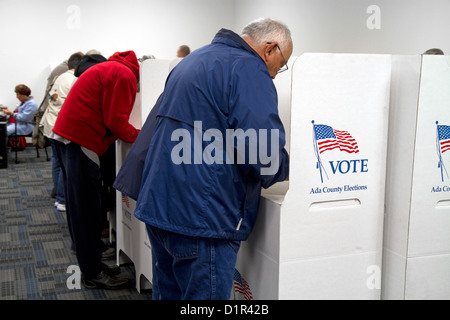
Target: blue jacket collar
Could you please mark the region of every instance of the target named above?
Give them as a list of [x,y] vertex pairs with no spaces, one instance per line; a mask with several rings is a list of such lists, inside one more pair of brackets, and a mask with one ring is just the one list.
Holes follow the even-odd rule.
[[234,32],[230,30],[222,28],[215,36],[215,37],[212,42],[213,43],[222,43],[243,49],[249,52],[259,58],[264,64],[264,61],[258,53],[251,47],[249,45],[243,38]]

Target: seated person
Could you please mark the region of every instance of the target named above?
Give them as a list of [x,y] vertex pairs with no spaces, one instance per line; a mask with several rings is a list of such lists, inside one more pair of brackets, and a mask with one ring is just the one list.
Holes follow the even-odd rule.
[[[31,95],[31,91],[26,85],[20,84],[15,87],[16,98],[22,103],[17,107],[17,112],[8,110],[8,107],[2,106],[2,110],[5,114],[10,116],[14,118],[17,122],[17,135],[28,135],[33,132],[34,124],[31,122],[35,114],[38,109],[38,106],[34,99]],[[9,123],[7,126],[7,136],[15,135],[15,123]]]

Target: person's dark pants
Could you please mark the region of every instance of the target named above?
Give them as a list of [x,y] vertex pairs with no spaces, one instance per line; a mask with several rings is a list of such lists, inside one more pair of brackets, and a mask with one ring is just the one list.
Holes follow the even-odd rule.
[[240,245],[240,241],[234,241],[193,237],[186,236],[165,231],[151,226],[147,224],[146,226],[151,244],[153,277],[152,282],[152,300],[229,300],[232,291],[234,271],[238,252]]
[[101,211],[102,215],[102,228],[106,230],[109,226],[108,216],[108,212],[112,211],[115,207],[116,203],[116,191],[113,187],[114,182],[116,177],[116,151],[115,144],[112,144],[107,150],[100,158],[101,184],[101,189],[102,207]]
[[102,229],[101,220],[100,169],[98,165],[86,156],[79,145],[73,143],[65,144],[55,140],[55,146],[62,170],[66,204],[66,209],[69,227],[74,241],[78,263],[81,271],[86,278],[95,278],[102,271],[100,242]]

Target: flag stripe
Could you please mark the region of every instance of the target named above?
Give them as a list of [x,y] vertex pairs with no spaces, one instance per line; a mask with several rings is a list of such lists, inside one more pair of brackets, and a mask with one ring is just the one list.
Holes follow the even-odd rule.
[[320,148],[320,153],[324,153],[323,152],[339,148],[339,145],[336,145],[331,147],[325,148]]
[[445,148],[442,148],[441,152],[444,153],[449,150],[450,150],[450,146],[449,146]]
[[345,149],[341,149],[339,150],[347,153],[356,153],[354,154],[359,153],[359,150],[351,150]]
[[339,146],[338,142],[335,140],[331,141],[327,140],[328,141],[320,142],[318,143],[319,147],[326,148],[332,146]]
[[448,140],[446,140],[440,141],[441,148],[441,152],[444,153],[445,153],[445,152],[450,150],[450,139]]
[[341,142],[338,143],[342,146],[347,146],[349,148],[353,149],[357,149],[358,147],[357,143]]
[[129,196],[123,195],[122,196],[122,203],[125,203],[128,209],[129,207],[130,209],[130,203],[128,197]]
[[339,146],[338,142],[334,139],[328,139],[320,142],[318,142],[319,150],[320,153],[338,148],[339,148]]
[[244,298],[247,300],[252,300],[253,298],[253,297],[250,291],[249,293],[249,290],[248,285],[246,288],[242,288],[236,281],[235,284],[235,291],[236,291],[244,295]]

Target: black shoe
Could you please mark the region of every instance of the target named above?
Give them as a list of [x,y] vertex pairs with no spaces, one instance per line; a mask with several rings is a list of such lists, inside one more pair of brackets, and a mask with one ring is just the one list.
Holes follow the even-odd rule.
[[130,287],[135,283],[131,279],[123,278],[119,278],[112,276],[107,275],[103,270],[97,277],[89,279],[85,278],[83,281],[84,286],[88,289],[97,289],[114,290],[125,289]]
[[104,251],[102,253],[102,260],[106,260],[115,258],[116,256],[116,252],[114,248],[110,247],[109,247]]
[[114,265],[115,266],[110,266],[103,263],[102,264],[102,271],[109,276],[115,276],[119,274],[120,274],[121,270],[120,271],[120,266]]

